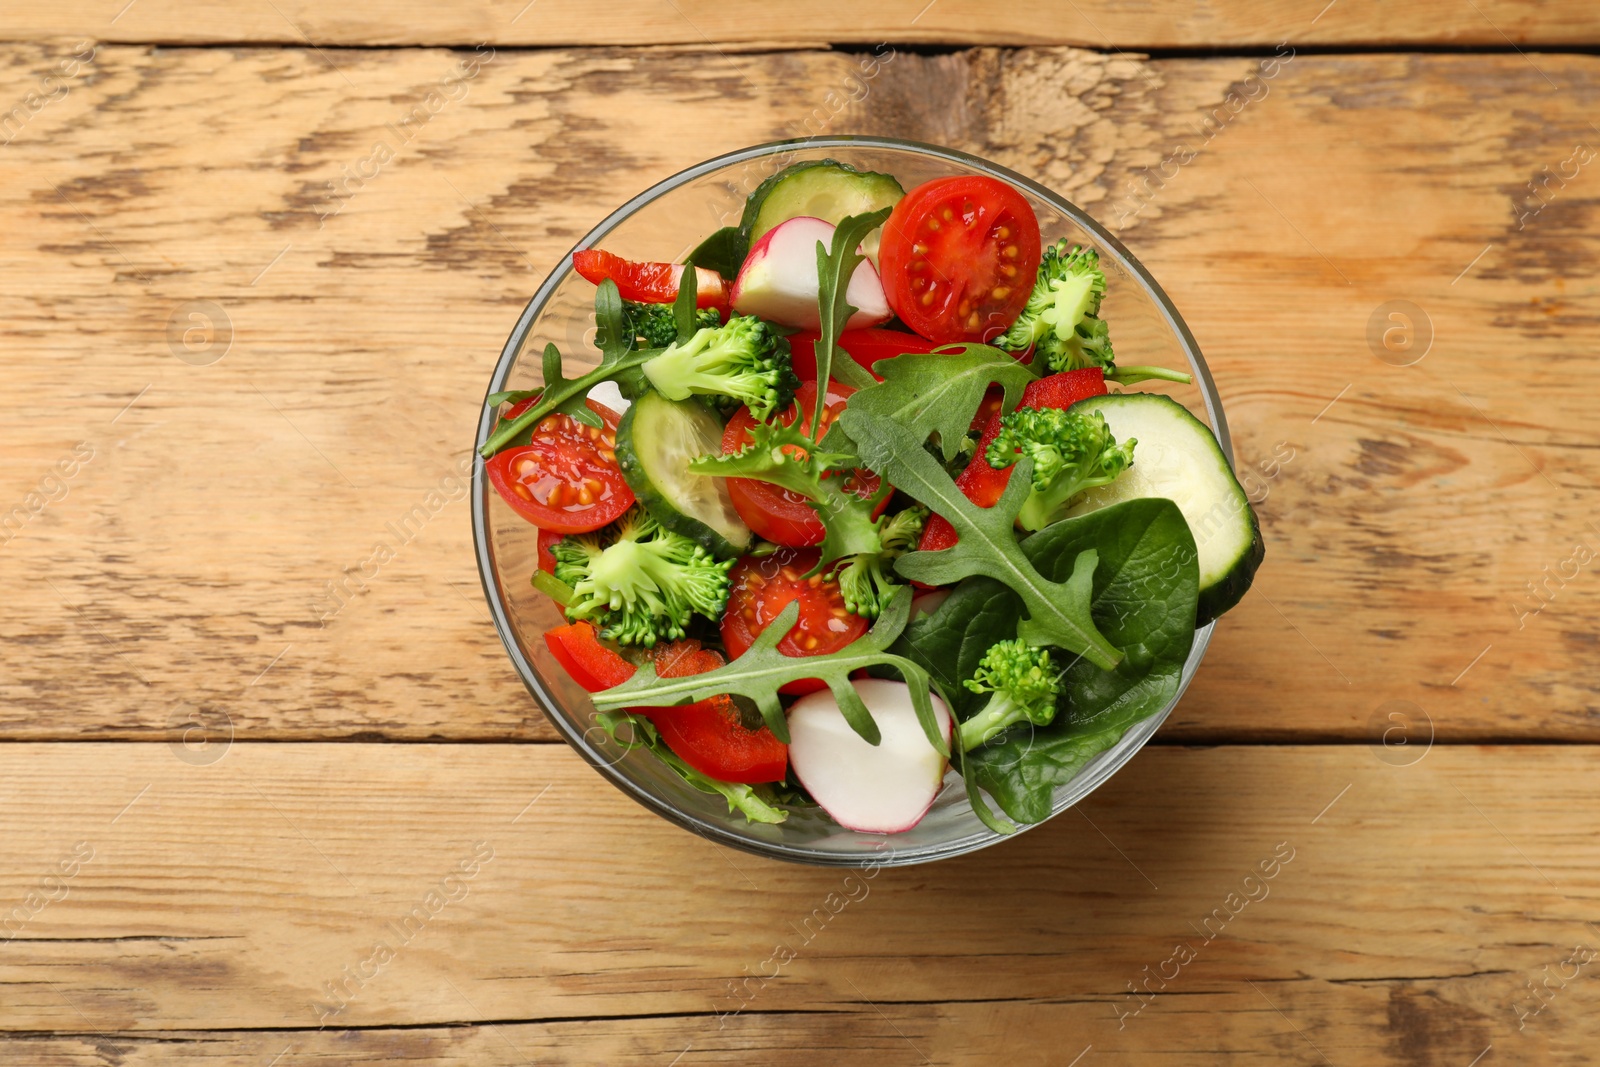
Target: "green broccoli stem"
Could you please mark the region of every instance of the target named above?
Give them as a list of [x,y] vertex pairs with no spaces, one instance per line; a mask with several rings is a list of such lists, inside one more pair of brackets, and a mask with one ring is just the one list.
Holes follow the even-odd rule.
[[1017,522],[1025,530],[1036,532],[1063,518],[1071,502],[1081,493],[1089,489],[1108,484],[1116,479],[1114,475],[1088,478],[1059,477],[1046,490],[1034,490],[1025,501],[1017,516]]
[[1171,370],[1156,366],[1137,365],[1126,367],[1111,366],[1104,368],[1104,379],[1122,384],[1132,384],[1148,380],[1160,380],[1186,384],[1192,383],[1192,376],[1184,372]]
[[1005,692],[1001,691],[995,693],[980,712],[960,724],[960,739],[962,750],[970,750],[981,746],[1014,724],[1026,718],[1026,708]]
[[772,824],[783,823],[787,818],[788,812],[768,805],[749,784],[725,782],[702,773],[691,767],[662,743],[649,746],[652,753],[694,787],[704,792],[722,795],[729,805],[730,812],[738,810],[751,822]]
[[486,460],[500,451],[525,430],[541,421],[569,400],[586,395],[591,388],[603,381],[611,380],[659,355],[662,349],[639,349],[627,353],[612,361],[604,362],[589,373],[573,379],[563,379],[544,390],[539,401],[517,418],[503,425],[491,435],[478,451]]

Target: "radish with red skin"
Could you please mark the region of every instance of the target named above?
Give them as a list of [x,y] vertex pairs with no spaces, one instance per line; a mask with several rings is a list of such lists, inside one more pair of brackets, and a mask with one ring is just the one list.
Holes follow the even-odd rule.
[[[733,286],[730,302],[736,314],[752,315],[783,325],[815,330],[819,327],[817,245],[831,249],[835,226],[818,218],[798,217],[787,220],[766,233],[750,250]],[[879,276],[870,261],[863,260],[852,274],[845,293],[846,302],[858,309],[848,320],[847,329],[858,329],[880,324],[892,317]]]
[[[817,803],[844,828],[869,833],[896,833],[911,829],[922,819],[941,789],[948,760],[934,749],[917,718],[909,689],[903,682],[870,678],[851,681],[882,733],[880,743],[875,746],[862,739],[846,721],[831,691],[824,690],[801,697],[788,709],[789,757],[793,772]],[[955,721],[938,694],[930,694],[935,718],[949,746]]]

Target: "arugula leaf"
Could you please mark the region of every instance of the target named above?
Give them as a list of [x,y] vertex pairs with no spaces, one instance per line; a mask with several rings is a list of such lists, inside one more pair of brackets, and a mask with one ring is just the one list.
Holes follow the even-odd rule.
[[860,451],[862,461],[884,479],[950,521],[960,538],[956,546],[938,551],[917,551],[899,557],[894,568],[903,577],[930,585],[947,585],[975,575],[987,575],[1004,583],[1019,594],[1028,617],[1018,624],[1017,635],[1030,643],[1056,645],[1085,656],[1104,670],[1114,667],[1123,656],[1096,628],[1090,616],[1087,571],[1092,573],[1095,563],[1092,546],[1084,549],[1075,559],[1066,583],[1045,579],[1021,549],[1013,531],[1014,518],[1031,489],[1031,458],[1020,458],[1001,500],[992,508],[980,508],[967,499],[935,457],[923,449],[919,432],[888,416],[854,406],[855,396],[838,420]]
[[735,280],[746,256],[747,243],[738,226],[725,226],[715,231],[693,250],[686,261],[714,270],[725,279],[729,281]]
[[[967,756],[964,771],[985,788],[1012,818],[1031,823],[1049,816],[1054,789],[1071,781],[1089,759],[1117,742],[1130,726],[1159,711],[1176,694],[1193,639],[1198,576],[1191,532],[1176,504],[1161,498],[1143,498],[1059,522],[1022,542],[1022,550],[1046,577],[1059,578],[1073,566],[1078,553],[1092,545],[1099,554],[1090,609],[1096,625],[1127,654],[1113,671],[1104,671],[1081,659],[1064,668],[1056,718],[1047,728],[1020,725]],[[968,718],[982,707],[983,697],[965,692],[959,681],[972,676],[989,645],[1007,637],[1022,607],[1020,598],[998,581],[979,577],[962,582],[933,615],[914,620],[893,648],[927,668],[959,719]]]
[[953,460],[966,439],[969,426],[991,383],[1004,389],[1003,410],[1011,410],[1020,399],[1025,386],[1036,378],[1033,372],[1010,354],[985,344],[952,345],[933,353],[910,353],[875,362],[874,371],[883,376],[883,382],[870,382],[850,399],[850,408],[902,425],[919,443],[936,431],[946,461]]
[[643,665],[627,682],[592,695],[595,707],[604,711],[647,701],[652,705],[669,705],[696,701],[724,694],[747,697],[755,702],[769,728],[786,744],[789,739],[784,711],[778,695],[779,687],[794,680],[816,678],[826,682],[847,722],[865,740],[875,745],[881,741],[880,731],[850,680],[852,671],[875,667],[891,667],[908,685],[916,715],[930,742],[942,756],[950,753],[933,714],[928,673],[911,659],[886,651],[903,630],[910,614],[911,589],[904,586],[888,603],[871,630],[837,652],[822,656],[790,657],[778,651],[776,645],[798,622],[799,606],[797,600],[786,606],[743,655],[714,671],[676,678],[658,678],[652,665]]
[[544,387],[539,392],[540,399],[516,419],[499,426],[478,451],[487,458],[525,438],[526,432],[549,415],[559,411],[589,425],[600,426],[601,419],[583,402],[591,388],[602,381],[627,377],[628,373],[661,353],[662,349],[632,349],[632,338],[625,338],[621,322],[621,299],[615,283],[608,279],[600,284],[596,297],[597,341],[601,346],[602,358],[599,366],[579,377],[570,379],[563,377],[560,354],[553,344],[547,345],[543,356]]
[[[728,804],[730,812],[741,811],[749,822],[776,824],[787,820],[788,812],[773,806],[752,785],[726,782],[707,776],[687,764],[666,745],[649,719],[642,715],[624,712],[597,713],[596,721],[613,741],[627,751],[642,747],[647,749],[693,787],[703,792],[722,795]],[[625,725],[632,727],[632,740],[618,737],[619,728]]]
[[486,405],[492,407],[505,403],[519,403],[524,400],[537,397],[541,394],[543,388],[536,388],[525,390],[508,390],[490,394],[485,401]]
[[866,501],[845,489],[845,479],[829,476],[832,472],[851,469],[859,464],[853,452],[826,451],[827,441],[836,440],[849,447],[848,438],[830,433],[819,446],[794,423],[753,423],[749,429],[751,441],[737,453],[705,455],[689,462],[690,473],[718,477],[739,477],[767,482],[806,498],[824,523],[825,535],[821,543],[818,569],[845,556],[882,551],[879,522],[872,515],[883,495],[892,490],[886,484],[878,496]]
[[[556,402],[548,414],[557,413],[565,414],[583,424],[599,429],[604,425],[602,417],[587,406],[585,392],[574,392],[564,400]],[[567,383],[562,374],[562,357],[554,343],[547,343],[542,360],[542,374],[545,384],[542,394],[548,395],[551,391],[558,390]]]
[[849,282],[858,266],[865,258],[858,248],[862,240],[887,219],[892,209],[887,207],[874,212],[843,218],[834,231],[831,251],[817,243],[817,260],[819,283],[819,337],[815,344],[816,380],[824,386],[819,388],[812,423],[814,436],[820,436],[826,404],[826,383],[830,377],[857,388],[864,388],[875,383],[871,375],[851,358],[842,360],[834,367],[838,339],[849,319],[858,310],[845,300]]

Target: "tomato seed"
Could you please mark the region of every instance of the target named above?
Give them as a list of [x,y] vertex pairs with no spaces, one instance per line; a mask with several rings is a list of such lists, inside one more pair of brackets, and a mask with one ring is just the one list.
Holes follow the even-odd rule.
[[816,649],[820,643],[819,639],[814,635],[807,634],[802,643],[803,647],[808,651]]
[[[953,210],[946,206],[941,213],[943,220],[948,221],[953,220],[954,216]],[[966,210],[970,211],[970,204],[966,206]]]
[[1010,265],[1002,265],[999,272],[1005,277],[1009,279],[1015,277],[1017,273],[1017,267]]
[[519,482],[513,483],[512,488],[515,493],[525,500],[532,501],[533,499],[532,494],[526,486]]
[[591,505],[594,501],[594,496],[586,487],[578,491],[577,499],[579,504],[584,506]]
[[968,318],[966,324],[968,330],[976,330],[980,323],[980,318],[975,310]]
[[1017,258],[1019,254],[1019,248],[1015,245],[1009,245],[1002,251],[1002,255],[1006,258]]
[[926,228],[932,232],[938,232],[940,228],[940,224],[937,219],[930,217],[926,221]]
[[1011,234],[1010,228],[1002,225],[995,232],[996,237],[1001,240],[1006,240]]
[[1001,286],[997,286],[991,290],[991,298],[996,301],[1004,300],[1008,296],[1011,291],[1009,287]]
[[521,478],[525,478],[531,475],[535,469],[535,463],[530,459],[524,459],[518,464],[517,471],[517,475]]

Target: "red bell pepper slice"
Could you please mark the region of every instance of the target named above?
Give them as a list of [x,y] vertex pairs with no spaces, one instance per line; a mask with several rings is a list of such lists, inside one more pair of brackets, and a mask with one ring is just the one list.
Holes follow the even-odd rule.
[[[1060,373],[1033,381],[1026,386],[1019,407],[1066,409],[1080,400],[1107,393],[1102,368],[1094,367]],[[976,454],[956,480],[956,484],[973,503],[984,508],[993,507],[1003,494],[1013,468],[994,469],[986,458],[987,448],[1000,431],[1001,415],[995,410],[978,441]],[[952,546],[960,540],[953,526],[942,516],[933,514],[925,526],[917,548],[922,551],[938,551]]]
[[[744,727],[738,710],[729,697],[721,696],[691,704],[665,707],[645,706],[630,708],[648,717],[670,749],[692,768],[721,781],[751,784],[779,781],[786,775],[787,747],[765,726],[753,731]],[[601,641],[594,626],[584,621],[553,628],[544,635],[548,648],[574,681],[591,693],[610,688],[629,680],[637,669]],[[721,655],[701,648],[698,641],[684,639],[662,647],[654,653],[659,677],[680,677],[714,670],[724,664]]]
[[[686,705],[640,709],[653,723],[670,749],[693,768],[719,781],[756,784],[783,780],[787,767],[787,746],[764,725],[756,730],[747,729],[733,700],[724,695]],[[701,649],[697,640],[682,640],[656,651],[657,676],[667,678],[702,673],[722,667],[724,660],[717,652]]]
[[[865,328],[842,331],[837,345],[870,373],[873,362],[905,353],[922,353],[931,352],[942,346],[916,335],[897,330],[878,328]],[[789,336],[793,369],[801,380],[816,380],[815,343],[819,338],[818,331],[804,329]]]
[[[583,249],[573,252],[573,269],[587,280],[597,285],[608,278],[616,283],[623,299],[637,302],[670,303],[676,299],[684,265],[656,262],[634,262],[600,249]],[[728,292],[724,279],[714,271],[697,267],[697,307],[727,308]]]

